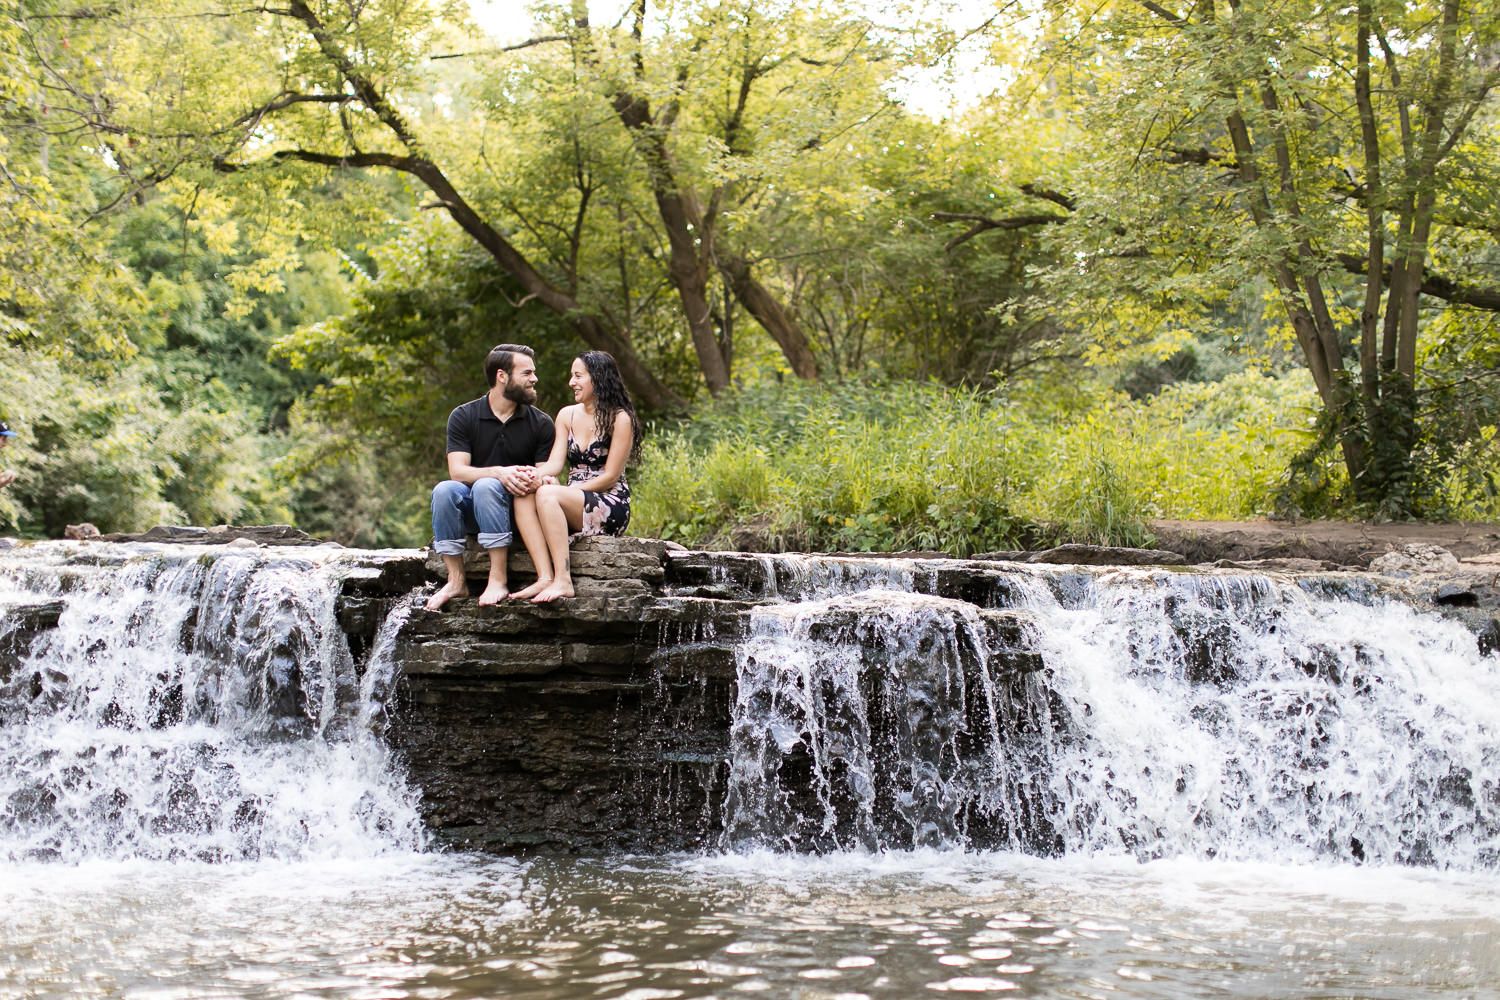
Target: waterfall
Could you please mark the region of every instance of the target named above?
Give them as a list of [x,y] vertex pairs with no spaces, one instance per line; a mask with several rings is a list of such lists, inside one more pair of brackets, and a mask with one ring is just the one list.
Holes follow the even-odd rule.
[[1289,861],[1327,860],[1427,865],[1468,870],[1500,866],[1500,654],[1481,655],[1475,635],[1458,623],[1420,612],[1362,577],[1291,578],[1114,570],[1086,573],[1015,568],[998,574],[993,607],[886,588],[756,607],[738,654],[724,844],[812,850],[925,846],[1005,848],[1041,853],[1089,853]]
[[0,666],[0,856],[11,860],[109,858],[228,860],[359,856],[419,847],[424,839],[415,800],[377,733],[390,678],[361,677],[335,614],[342,570],[335,560],[238,550],[140,547],[110,550],[108,573],[71,563],[59,568],[19,563],[0,582],[0,648],[29,601],[63,601],[56,627],[39,636],[28,652]]

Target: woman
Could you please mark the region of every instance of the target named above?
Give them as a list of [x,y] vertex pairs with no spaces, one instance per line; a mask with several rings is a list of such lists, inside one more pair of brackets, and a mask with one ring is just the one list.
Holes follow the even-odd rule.
[[[537,470],[546,481],[533,495],[514,498],[516,526],[536,567],[538,580],[510,596],[542,603],[575,595],[569,560],[570,535],[621,534],[629,522],[630,491],[625,476],[625,463],[639,453],[640,424],[613,357],[602,351],[586,351],[573,360],[569,382],[576,402],[557,413],[555,442],[547,462]],[[571,469],[566,486],[556,481],[566,462]]]

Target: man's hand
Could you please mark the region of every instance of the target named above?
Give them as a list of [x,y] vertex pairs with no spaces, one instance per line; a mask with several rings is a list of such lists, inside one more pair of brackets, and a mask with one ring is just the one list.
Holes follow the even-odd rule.
[[16,470],[5,470],[0,472],[0,488],[6,487],[16,480],[18,473]]

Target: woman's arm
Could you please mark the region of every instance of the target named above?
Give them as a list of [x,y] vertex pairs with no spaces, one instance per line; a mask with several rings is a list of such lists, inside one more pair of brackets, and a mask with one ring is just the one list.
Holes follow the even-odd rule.
[[577,488],[592,492],[606,492],[614,487],[622,475],[633,446],[633,425],[628,413],[621,411],[615,415],[609,451],[603,469],[600,474],[589,480],[573,484]]
[[546,462],[536,468],[539,477],[551,476],[557,478],[565,468],[568,436],[571,429],[572,415],[577,406],[571,405],[563,408],[559,411],[555,420],[555,434],[552,448]]

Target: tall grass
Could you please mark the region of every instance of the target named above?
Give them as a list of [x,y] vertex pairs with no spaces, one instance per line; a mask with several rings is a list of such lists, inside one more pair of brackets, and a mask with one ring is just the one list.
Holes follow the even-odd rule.
[[765,386],[709,406],[689,423],[653,434],[633,483],[635,509],[632,530],[697,546],[744,545],[794,549],[875,551],[934,550],[965,554],[1068,540],[1135,545],[1150,544],[1150,518],[1237,519],[1268,512],[1290,457],[1305,445],[1314,396],[1305,378],[1272,379],[1244,372],[1220,383],[1176,386],[1140,403],[1103,390],[1024,400],[913,383]]

